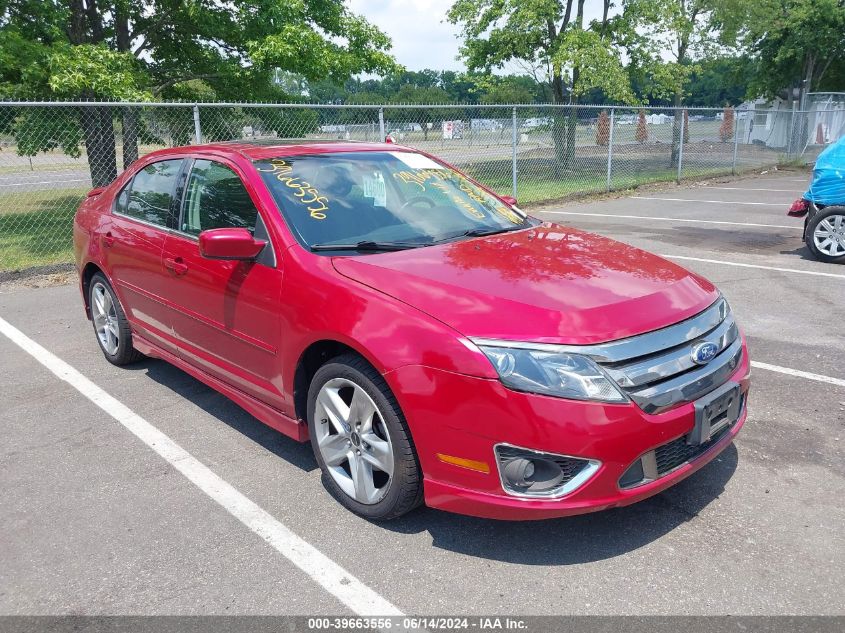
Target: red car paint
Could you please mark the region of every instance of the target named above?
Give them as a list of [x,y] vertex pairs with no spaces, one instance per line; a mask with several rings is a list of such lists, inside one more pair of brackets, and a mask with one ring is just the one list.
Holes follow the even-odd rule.
[[[234,143],[160,150],[137,161],[112,184],[82,201],[74,223],[74,242],[82,289],[93,270],[106,274],[129,317],[135,347],[144,354],[166,360],[231,398],[266,424],[298,440],[308,439],[298,373],[308,347],[332,340],[355,350],[382,373],[407,419],[422,468],[426,505],[466,514],[507,519],[533,519],[568,515],[628,504],[657,493],[700,468],[725,448],[743,425],[746,413],[704,454],[659,479],[626,491],[616,483],[627,467],[644,452],[688,433],[695,423],[694,403],[684,403],[658,414],[648,414],[631,401],[624,404],[576,401],[512,391],[502,384],[489,359],[468,341],[468,337],[579,345],[607,342],[657,330],[694,316],[718,300],[719,292],[710,282],[666,260],[609,239],[551,223],[509,233],[396,252],[332,257],[311,252],[298,243],[253,165],[254,160],[306,154],[376,151],[410,151],[395,144],[306,143],[274,147]],[[203,257],[197,240],[112,213],[114,201],[124,184],[147,165],[168,158],[213,159],[239,174],[269,233],[277,267]],[[583,486],[559,500],[527,500],[506,494],[499,479],[492,447],[501,442],[532,449],[601,460],[601,469]],[[438,452],[490,464],[487,474],[440,461]],[[750,372],[744,338],[742,359],[730,378],[747,391]]]

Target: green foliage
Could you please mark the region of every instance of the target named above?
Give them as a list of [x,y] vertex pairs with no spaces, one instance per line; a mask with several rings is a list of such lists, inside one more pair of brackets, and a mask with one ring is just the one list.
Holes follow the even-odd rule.
[[75,109],[66,108],[56,111],[52,109],[40,108],[22,108],[14,120],[12,131],[17,141],[17,154],[24,156],[34,156],[40,152],[61,148],[64,153],[75,158],[80,156],[80,144],[82,140],[82,133]]
[[573,81],[571,90],[576,98],[582,97],[592,89],[599,88],[615,103],[634,104],[637,100],[631,88],[630,80],[617,53],[610,49],[600,35],[593,31],[572,29],[564,32],[561,38],[559,47],[552,57],[552,61],[573,77],[578,76]]
[[757,0],[750,2],[739,0],[716,0],[715,19],[721,29],[721,39],[723,43],[746,50],[755,66],[748,92],[749,97],[777,95],[783,89],[803,87],[805,91],[826,90],[842,90],[841,80],[845,75],[845,4],[840,0]]
[[505,104],[534,103],[537,94],[536,83],[532,78],[525,76],[507,76],[503,77],[493,75],[479,77],[475,79],[476,90],[481,93],[479,102],[483,104]]
[[644,96],[658,100],[668,100],[671,96],[676,106],[681,104],[686,94],[691,75],[700,69],[694,62],[712,49],[712,0],[626,0],[618,23],[620,35],[630,59],[629,70],[635,83],[639,83],[643,88]]
[[[340,83],[356,73],[384,73],[398,70],[389,53],[390,39],[365,19],[350,12],[341,0],[247,0],[215,2],[204,0],[58,0],[3,0],[0,4],[0,98],[111,100],[148,100],[154,98],[202,100],[285,99],[278,73],[291,70],[312,80],[326,78]],[[14,126],[20,151],[28,155],[58,147],[77,155],[80,137],[86,145],[94,185],[104,184],[116,175],[115,124],[124,128],[124,163],[136,160],[138,139],[165,135],[177,142],[186,142],[193,133],[188,110],[174,110],[155,121],[139,120],[154,127],[138,130],[135,118],[121,120],[112,109],[89,110],[61,134],[56,122],[30,113],[23,116],[29,123]],[[296,111],[284,124],[245,113],[227,114],[215,109],[205,112],[204,134],[209,140],[237,138],[244,126],[253,123],[279,130],[297,127],[304,130],[316,126],[316,115]]]
[[612,36],[609,23],[595,22],[585,27],[583,16],[584,0],[569,1],[555,0],[456,0],[447,15],[448,21],[461,27],[464,45],[460,51],[470,69],[490,71],[512,61],[519,61],[550,68],[553,100],[559,103],[584,96],[594,89],[600,89],[612,99],[629,103],[636,101],[621,62],[620,50]]
[[[409,122],[419,124],[424,134],[424,138],[428,139],[429,125],[432,129],[439,128],[441,121],[451,119],[457,112],[450,109],[413,108],[403,109],[390,109],[390,115],[398,121]],[[440,87],[419,87],[406,84],[402,86],[391,101],[397,104],[445,104],[450,102],[449,95]]]
[[144,83],[141,65],[130,52],[119,52],[111,50],[104,44],[85,44],[73,46],[64,44],[54,46],[48,58],[49,70],[48,84],[54,98],[76,99],[83,95],[96,95],[99,99],[137,101],[150,99],[149,91],[140,88]]

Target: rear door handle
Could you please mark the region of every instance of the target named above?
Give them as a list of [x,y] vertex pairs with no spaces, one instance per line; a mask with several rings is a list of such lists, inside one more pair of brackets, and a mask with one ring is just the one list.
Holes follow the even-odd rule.
[[102,245],[107,248],[114,245],[115,241],[113,234],[109,231],[101,237]]
[[184,275],[188,270],[188,266],[184,262],[181,257],[166,257],[164,260],[164,266],[178,275]]

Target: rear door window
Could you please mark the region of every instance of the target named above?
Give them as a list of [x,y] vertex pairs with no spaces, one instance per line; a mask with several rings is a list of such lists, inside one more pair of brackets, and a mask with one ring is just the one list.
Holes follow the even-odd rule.
[[168,226],[172,213],[174,201],[174,193],[182,164],[182,159],[156,162],[149,165],[137,173],[131,182],[119,195],[115,210],[124,215],[153,224],[164,227]]

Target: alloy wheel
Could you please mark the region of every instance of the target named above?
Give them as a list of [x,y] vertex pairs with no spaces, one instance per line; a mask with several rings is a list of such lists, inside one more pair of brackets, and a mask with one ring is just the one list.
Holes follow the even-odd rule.
[[110,292],[103,284],[98,282],[94,284],[92,291],[92,303],[91,307],[94,324],[98,338],[103,348],[109,355],[114,356],[117,352],[119,345],[119,324],[115,305]]
[[317,445],[329,474],[346,495],[363,504],[372,505],[383,499],[387,492],[393,477],[394,461],[393,447],[382,416],[373,400],[362,387],[345,378],[333,378],[324,384],[317,396],[315,406],[315,423]]
[[845,255],[845,215],[832,215],[823,219],[816,227],[813,234],[814,243],[817,249],[826,255],[833,257],[839,257]]

